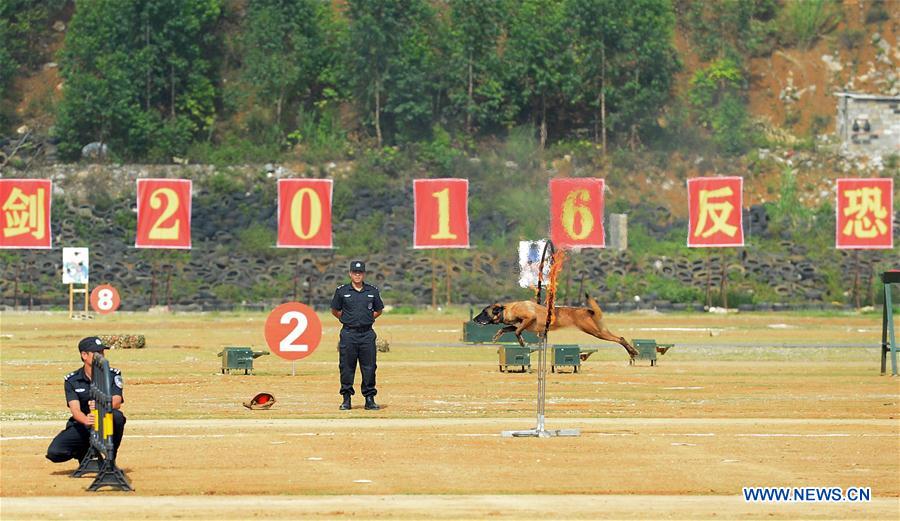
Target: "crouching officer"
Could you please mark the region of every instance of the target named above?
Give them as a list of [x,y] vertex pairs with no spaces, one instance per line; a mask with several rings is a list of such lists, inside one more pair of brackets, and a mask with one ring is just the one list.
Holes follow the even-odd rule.
[[[47,451],[46,458],[55,463],[65,462],[73,458],[81,462],[90,448],[90,433],[94,423],[94,413],[91,409],[92,401],[90,390],[92,374],[92,364],[95,352],[105,356],[107,348],[98,337],[86,337],[79,342],[78,347],[84,366],[64,377],[64,389],[67,403],[72,415],[66,424],[66,428],[53,439]],[[110,368],[114,378],[111,383],[113,426],[113,440],[116,453],[122,440],[126,418],[120,410],[123,400],[123,381],[119,369]]]
[[340,286],[336,289],[331,303],[332,313],[343,325],[340,333],[339,352],[340,380],[343,399],[340,410],[351,410],[351,397],[354,393],[353,384],[358,360],[362,377],[361,392],[365,398],[365,409],[376,410],[380,408],[373,399],[376,394],[376,335],[371,326],[381,314],[384,307],[378,288],[364,282],[366,271],[365,263],[361,261],[351,261],[349,274],[351,283]]

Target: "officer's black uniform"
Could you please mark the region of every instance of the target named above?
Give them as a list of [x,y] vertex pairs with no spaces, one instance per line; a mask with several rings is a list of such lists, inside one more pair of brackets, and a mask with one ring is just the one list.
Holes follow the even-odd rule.
[[[374,320],[374,313],[383,310],[384,305],[377,287],[364,282],[362,290],[358,292],[351,283],[340,286],[335,290],[331,305],[332,309],[343,312],[340,319],[343,325],[340,333],[339,352],[340,380],[341,385],[340,392],[346,398],[354,394],[353,385],[358,359],[362,376],[361,394],[367,398],[376,396],[376,335],[372,327]],[[355,260],[351,265],[351,270],[365,271],[365,264]]]
[[[64,430],[59,433],[52,441],[47,450],[46,458],[53,462],[64,462],[74,458],[79,461],[85,457],[90,445],[90,428],[70,417]],[[85,414],[90,414],[89,401],[91,400],[90,389],[91,382],[86,376],[84,366],[66,376],[64,380],[66,403],[73,400],[79,400],[80,410]],[[117,455],[123,435],[126,419],[123,413],[115,408],[112,412],[113,418],[113,440]],[[123,396],[123,382],[121,373],[118,369],[110,368],[113,375],[111,386],[112,395]]]

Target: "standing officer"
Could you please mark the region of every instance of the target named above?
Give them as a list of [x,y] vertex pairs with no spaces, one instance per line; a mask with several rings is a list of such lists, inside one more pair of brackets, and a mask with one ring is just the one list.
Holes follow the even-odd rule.
[[[65,462],[73,458],[81,462],[90,448],[90,432],[94,424],[94,412],[90,408],[92,400],[90,390],[94,353],[101,353],[104,357],[108,348],[98,337],[86,337],[79,342],[78,347],[84,366],[64,377],[64,388],[66,399],[71,415],[64,429],[53,439],[47,450],[46,458],[55,463]],[[123,382],[120,370],[110,367],[114,379],[111,383],[113,426],[113,440],[116,453],[122,440],[126,418],[119,409],[124,401],[122,393]]]
[[336,289],[331,303],[332,313],[343,325],[340,333],[339,352],[340,379],[343,401],[339,410],[351,410],[351,397],[354,393],[353,385],[358,359],[362,378],[361,392],[366,400],[365,409],[376,410],[380,408],[373,399],[376,394],[376,335],[371,326],[381,314],[384,307],[378,288],[364,282],[366,270],[364,261],[351,261],[349,275],[352,283],[340,286]]

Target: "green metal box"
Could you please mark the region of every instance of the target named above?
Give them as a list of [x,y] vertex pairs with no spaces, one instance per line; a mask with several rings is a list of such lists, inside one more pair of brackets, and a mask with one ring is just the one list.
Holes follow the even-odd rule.
[[581,365],[581,360],[580,356],[581,352],[580,346],[576,344],[561,344],[559,345],[553,345],[551,350],[550,357],[551,372],[556,372],[557,367],[565,366],[573,368],[573,372],[577,373]]
[[217,355],[222,358],[222,374],[232,370],[244,370],[244,374],[249,374],[253,369],[253,360],[258,357],[269,354],[268,352],[255,352],[249,347],[244,347],[233,346],[229,347],[224,347],[222,352]]
[[[634,339],[633,343],[638,352],[637,360],[638,359],[651,361],[651,366],[655,366],[657,363],[657,353],[659,352],[664,353],[675,344],[658,344],[654,339]],[[632,359],[631,363],[633,366],[634,362]]]
[[[463,323],[463,342],[478,343],[489,343],[493,342],[492,338],[503,325],[499,324],[480,325],[471,321],[468,321]],[[526,344],[539,342],[538,336],[534,333],[529,331],[525,331],[522,336]],[[512,331],[504,334],[498,341],[517,342],[515,335]]]
[[499,367],[501,372],[505,371],[509,372],[509,366],[521,366],[521,372],[530,371],[531,367],[530,354],[531,356],[531,348],[527,347],[522,347],[517,344],[504,344],[499,346],[498,350],[499,356]]

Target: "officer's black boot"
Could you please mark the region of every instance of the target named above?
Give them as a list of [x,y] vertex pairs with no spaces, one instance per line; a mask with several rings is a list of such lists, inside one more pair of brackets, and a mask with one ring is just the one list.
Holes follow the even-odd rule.
[[375,403],[374,398],[373,396],[366,396],[365,399],[365,409],[368,410],[379,410],[380,406],[379,405]]
[[343,410],[350,410],[351,408],[351,395],[349,394],[345,394],[344,397],[343,402],[338,409]]

